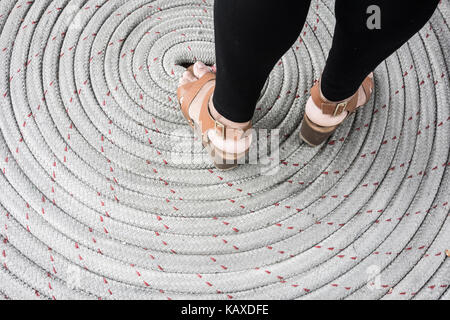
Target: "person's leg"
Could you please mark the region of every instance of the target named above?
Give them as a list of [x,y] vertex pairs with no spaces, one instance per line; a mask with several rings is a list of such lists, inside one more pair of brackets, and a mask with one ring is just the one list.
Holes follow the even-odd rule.
[[[337,0],[335,10],[337,20],[332,47],[322,76],[321,87],[323,95],[330,101],[340,101],[352,96],[358,89],[363,81],[376,67],[404,44],[425,25],[437,7],[440,0]],[[380,9],[381,19],[381,29],[369,29],[367,22],[371,14],[367,13],[368,8],[373,5],[377,5]]]
[[217,70],[198,62],[184,73],[180,81],[177,93],[182,113],[207,148],[217,168],[227,170],[235,167],[247,156],[253,137],[251,120],[259,97],[270,72],[276,63],[293,44],[298,37],[305,22],[311,0],[280,0],[275,4],[268,0],[215,0],[215,29]]
[[[337,22],[333,42],[321,80],[312,88],[311,97],[307,102],[304,119],[302,123],[300,135],[303,140],[314,147],[323,143],[338,127],[347,117],[348,113],[367,103],[372,93],[374,84],[371,73],[376,67],[404,44],[425,25],[437,7],[439,0],[337,0],[335,9]],[[381,24],[378,29],[369,28],[373,13],[378,14]],[[374,5],[376,10],[373,12]]]
[[217,74],[216,87],[213,98],[214,107],[222,116],[231,121],[241,123],[250,121],[253,116],[258,98],[271,71],[277,62],[294,43],[300,34],[305,22],[311,0],[280,0],[276,2],[265,0],[215,0],[215,10],[214,14],[215,22],[216,54]]

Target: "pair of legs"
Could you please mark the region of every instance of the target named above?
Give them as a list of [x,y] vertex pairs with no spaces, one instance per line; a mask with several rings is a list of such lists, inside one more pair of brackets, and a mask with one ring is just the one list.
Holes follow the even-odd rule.
[[[217,78],[213,101],[216,110],[228,120],[240,123],[250,121],[253,116],[261,91],[273,67],[298,38],[305,23],[311,0],[215,0],[215,22]],[[437,7],[439,0],[336,0],[335,13],[337,21],[331,50],[322,76],[321,87],[323,95],[330,101],[341,101],[353,95],[370,72],[404,44],[425,25]],[[381,24],[381,29],[369,29],[368,23],[373,13],[368,13],[368,8],[374,5],[378,6]]]
[[[186,72],[181,80],[178,95],[184,116],[202,138],[203,143],[209,150],[218,168],[232,168],[248,149],[252,137],[245,134],[251,126],[251,121],[262,89],[273,67],[298,38],[305,23],[311,0],[215,0],[216,70],[198,62]],[[378,65],[404,44],[425,25],[437,7],[439,0],[336,0],[335,12],[337,20],[332,45],[320,83],[314,86],[307,104],[300,135],[303,140],[313,146],[319,145],[331,135],[350,112],[367,103],[373,89],[373,81],[370,74]],[[219,162],[231,159],[231,165],[222,166]]]

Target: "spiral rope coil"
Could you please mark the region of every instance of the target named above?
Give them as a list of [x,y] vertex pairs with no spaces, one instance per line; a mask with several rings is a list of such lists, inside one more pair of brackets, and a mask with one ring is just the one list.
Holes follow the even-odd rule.
[[[333,1],[315,0],[304,33],[275,68],[263,92],[255,118],[256,128],[280,129],[280,164],[275,175],[264,174],[263,165],[247,165],[226,173],[215,170],[202,148],[185,148],[194,138],[182,117],[175,94],[183,68],[178,65],[198,60],[214,63],[212,0],[51,0],[23,1],[1,0],[0,13],[0,299],[356,299],[450,299],[450,262],[445,251],[450,247],[449,197],[450,99],[449,83],[450,41],[450,2],[442,1],[430,24],[375,71],[376,93],[370,104],[348,121],[323,148],[311,148],[299,142],[298,131],[310,87],[321,74],[330,45],[334,22]],[[196,161],[178,161],[187,157]]]

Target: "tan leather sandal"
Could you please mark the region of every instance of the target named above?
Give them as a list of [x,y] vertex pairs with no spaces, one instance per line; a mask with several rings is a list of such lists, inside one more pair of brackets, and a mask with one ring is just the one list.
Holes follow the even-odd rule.
[[[320,108],[323,114],[327,115],[338,116],[347,111],[349,112],[347,118],[359,108],[367,104],[370,99],[374,89],[373,73],[371,73],[363,82],[361,86],[363,88],[366,98],[363,104],[358,104],[359,90],[351,97],[345,100],[337,102],[332,102],[326,99],[321,92],[321,88],[320,81],[314,85],[311,91],[311,97],[313,100],[314,104]],[[301,127],[300,135],[301,139],[311,146],[315,147],[318,146],[328,139],[338,128],[342,123],[334,126],[324,127],[326,126],[321,126],[315,123],[305,114]]]
[[[212,98],[215,87],[215,83],[216,75],[212,72],[206,74],[199,80],[180,86],[177,92],[178,100],[181,106],[181,110],[184,116],[194,131],[201,139],[203,145],[208,151],[216,167],[221,170],[230,170],[236,167],[244,161],[250,147],[247,143],[244,148],[236,147],[238,141],[250,137],[252,127],[251,123],[243,129],[236,129],[228,127],[219,121],[222,119],[214,119],[209,110],[209,104]],[[190,112],[191,104],[205,86],[212,82],[214,82],[204,98],[202,104],[198,117],[191,117]],[[193,66],[190,66],[187,70],[193,72]],[[210,136],[219,137],[213,141]]]

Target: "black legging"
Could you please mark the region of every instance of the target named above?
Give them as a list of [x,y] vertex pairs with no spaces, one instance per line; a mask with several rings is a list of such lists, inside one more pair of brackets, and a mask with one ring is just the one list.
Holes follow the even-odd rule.
[[[245,122],[251,120],[262,89],[273,67],[297,39],[305,22],[311,0],[215,0],[215,35],[216,39],[217,79],[214,101],[215,107],[220,114],[232,121]],[[430,18],[438,5],[439,0],[336,0],[335,12],[337,20],[332,47],[322,77],[322,92],[327,99],[333,101],[343,100],[353,95],[358,89],[365,77],[420,30]],[[371,15],[367,12],[370,5],[377,5],[381,10],[381,29],[368,29],[367,22]]]

